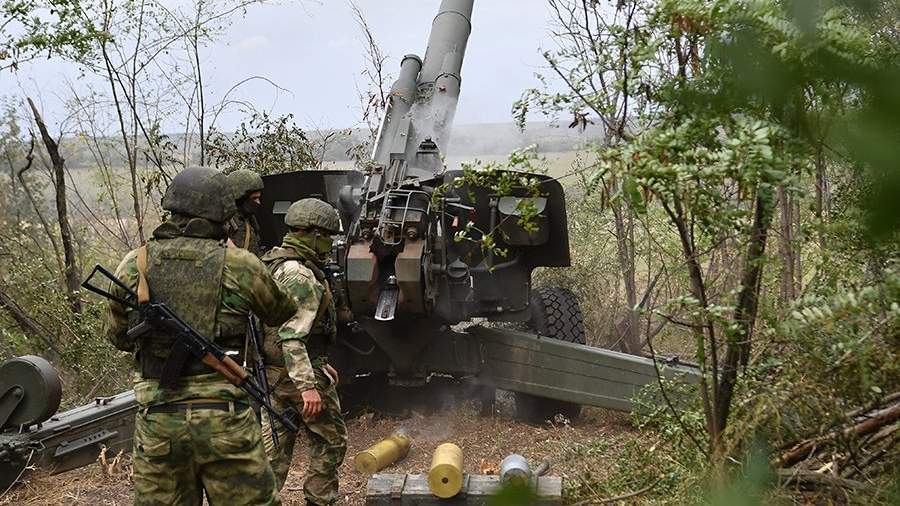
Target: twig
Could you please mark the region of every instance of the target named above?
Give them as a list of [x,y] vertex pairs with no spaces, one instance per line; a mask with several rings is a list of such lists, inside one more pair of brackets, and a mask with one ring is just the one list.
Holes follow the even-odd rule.
[[[895,433],[898,427],[894,426],[875,442],[879,441],[884,438],[891,437],[887,444],[867,457],[864,461],[855,466],[846,474],[845,478],[851,478],[860,473],[866,468],[883,457],[896,445],[898,438]],[[883,430],[880,434],[885,432]]]
[[825,485],[826,486],[854,489],[864,489],[870,487],[862,482],[837,477],[822,473],[811,471],[782,469],[778,469],[776,472],[779,478],[784,485],[795,485],[801,488],[814,488]]
[[843,437],[861,436],[869,434],[900,419],[900,404],[889,408],[878,411],[864,421],[843,429],[835,430],[823,435],[800,442],[791,449],[779,457],[775,465],[782,468],[790,467],[804,459],[814,452],[817,447],[824,443]]
[[665,403],[672,413],[680,427],[701,453],[708,459],[709,455],[706,450],[693,435],[693,434],[685,424],[672,403],[668,395],[662,382],[662,378],[655,352],[652,344],[652,340],[649,338],[647,344],[650,351],[658,384]]
[[35,452],[35,449],[32,449],[26,462],[17,476],[15,480],[13,480],[7,489],[0,493],[0,498],[6,495],[19,481],[22,477],[25,471],[29,469],[29,465],[33,456]]
[[578,506],[590,504],[608,504],[626,500],[638,496],[647,492],[656,487],[661,480],[656,480],[655,482],[641,489],[614,497],[601,499],[597,498],[591,498],[571,504],[570,506]]
[[868,406],[858,408],[849,412],[844,416],[848,419],[853,419],[863,414],[871,411],[879,407],[888,405],[899,399],[900,399],[900,390],[887,395],[877,400]]

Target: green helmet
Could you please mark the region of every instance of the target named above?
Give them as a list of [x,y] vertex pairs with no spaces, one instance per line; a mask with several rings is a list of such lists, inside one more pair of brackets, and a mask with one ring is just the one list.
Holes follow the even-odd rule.
[[295,202],[290,206],[285,216],[285,224],[290,227],[295,228],[300,228],[317,227],[333,234],[339,232],[341,224],[339,216],[335,208],[326,202],[313,198],[306,198]]
[[162,199],[162,208],[171,212],[189,216],[204,218],[214,222],[225,222],[235,214],[236,209],[234,200],[231,196],[230,187],[226,176],[218,170],[202,167],[193,167],[182,170],[173,178]]
[[264,186],[263,180],[258,173],[244,169],[239,169],[227,175],[228,183],[232,188],[235,200],[239,200],[252,192],[263,190]]

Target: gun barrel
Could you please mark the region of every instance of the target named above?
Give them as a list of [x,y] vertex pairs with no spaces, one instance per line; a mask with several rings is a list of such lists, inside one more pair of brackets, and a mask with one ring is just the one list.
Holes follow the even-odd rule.
[[[418,76],[422,66],[422,61],[417,55],[409,54],[402,59],[400,73],[390,90],[384,118],[376,140],[372,157],[375,161],[386,166],[390,164],[391,152],[405,153],[406,135],[398,135],[398,131],[402,118],[407,114],[417,98],[418,84]],[[397,144],[398,140],[403,141]]]
[[458,95],[461,78],[460,73],[468,39],[471,32],[471,18],[474,0],[444,0],[441,5],[437,14],[434,19],[426,51],[420,78],[420,84],[435,83],[444,78],[447,83],[456,82],[454,90],[446,90],[451,94]]
[[[443,0],[433,22],[424,59],[414,55],[406,55],[402,61],[399,77],[393,84],[387,101],[385,113],[372,154],[373,160],[387,169],[385,178],[378,178],[374,187],[380,192],[382,184],[401,184],[407,177],[427,177],[440,170],[432,161],[415,160],[423,141],[431,139],[437,152],[446,153],[461,86],[461,70],[470,32],[474,0]],[[390,167],[396,160],[400,161],[395,168]]]
[[414,148],[426,137],[431,137],[442,153],[446,152],[461,85],[461,69],[471,28],[471,22],[474,0],[443,0],[433,23],[419,79],[419,90],[431,90],[430,106],[419,112],[424,117],[418,126],[418,133]]

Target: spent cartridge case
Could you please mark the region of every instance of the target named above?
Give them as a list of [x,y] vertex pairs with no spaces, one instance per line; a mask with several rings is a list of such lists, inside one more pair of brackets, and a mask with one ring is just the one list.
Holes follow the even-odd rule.
[[411,441],[405,429],[400,429],[390,436],[380,441],[355,456],[354,465],[356,469],[360,474],[369,475],[373,475],[388,466],[406,457],[410,449]]
[[525,487],[530,484],[532,477],[532,472],[527,460],[523,456],[516,454],[510,454],[502,460],[500,467],[500,479],[502,483],[507,483],[514,486]]
[[463,454],[461,449],[453,443],[444,443],[437,447],[433,455],[432,464],[428,476],[429,488],[434,495],[440,498],[449,498],[455,496],[461,489],[463,482]]

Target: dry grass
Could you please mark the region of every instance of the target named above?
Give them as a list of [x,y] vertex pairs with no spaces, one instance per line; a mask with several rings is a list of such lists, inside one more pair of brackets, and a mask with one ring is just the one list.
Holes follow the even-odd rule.
[[[367,478],[354,471],[352,460],[356,453],[390,434],[399,427],[406,427],[414,443],[406,459],[383,471],[389,473],[422,473],[428,470],[432,451],[440,442],[451,441],[463,448],[466,470],[475,474],[491,467],[496,468],[503,457],[514,452],[524,455],[535,465],[546,458],[552,463],[551,474],[562,476],[567,488],[583,488],[582,478],[587,477],[592,481],[603,478],[611,470],[607,464],[618,455],[622,441],[641,437],[631,426],[627,415],[593,408],[586,409],[582,418],[575,423],[538,426],[524,424],[511,419],[512,406],[508,399],[499,403],[500,412],[495,417],[479,417],[473,402],[457,406],[435,414],[424,415],[416,413],[406,419],[388,418],[367,414],[349,420],[350,445],[340,474],[342,499],[339,504],[364,505]],[[0,499],[0,504],[31,505],[123,505],[132,503],[132,492],[126,459],[120,467],[111,473],[105,472],[100,463],[59,475],[32,474],[26,483]],[[305,444],[298,444],[292,469],[282,494],[285,505],[304,505],[302,486],[307,459]]]

